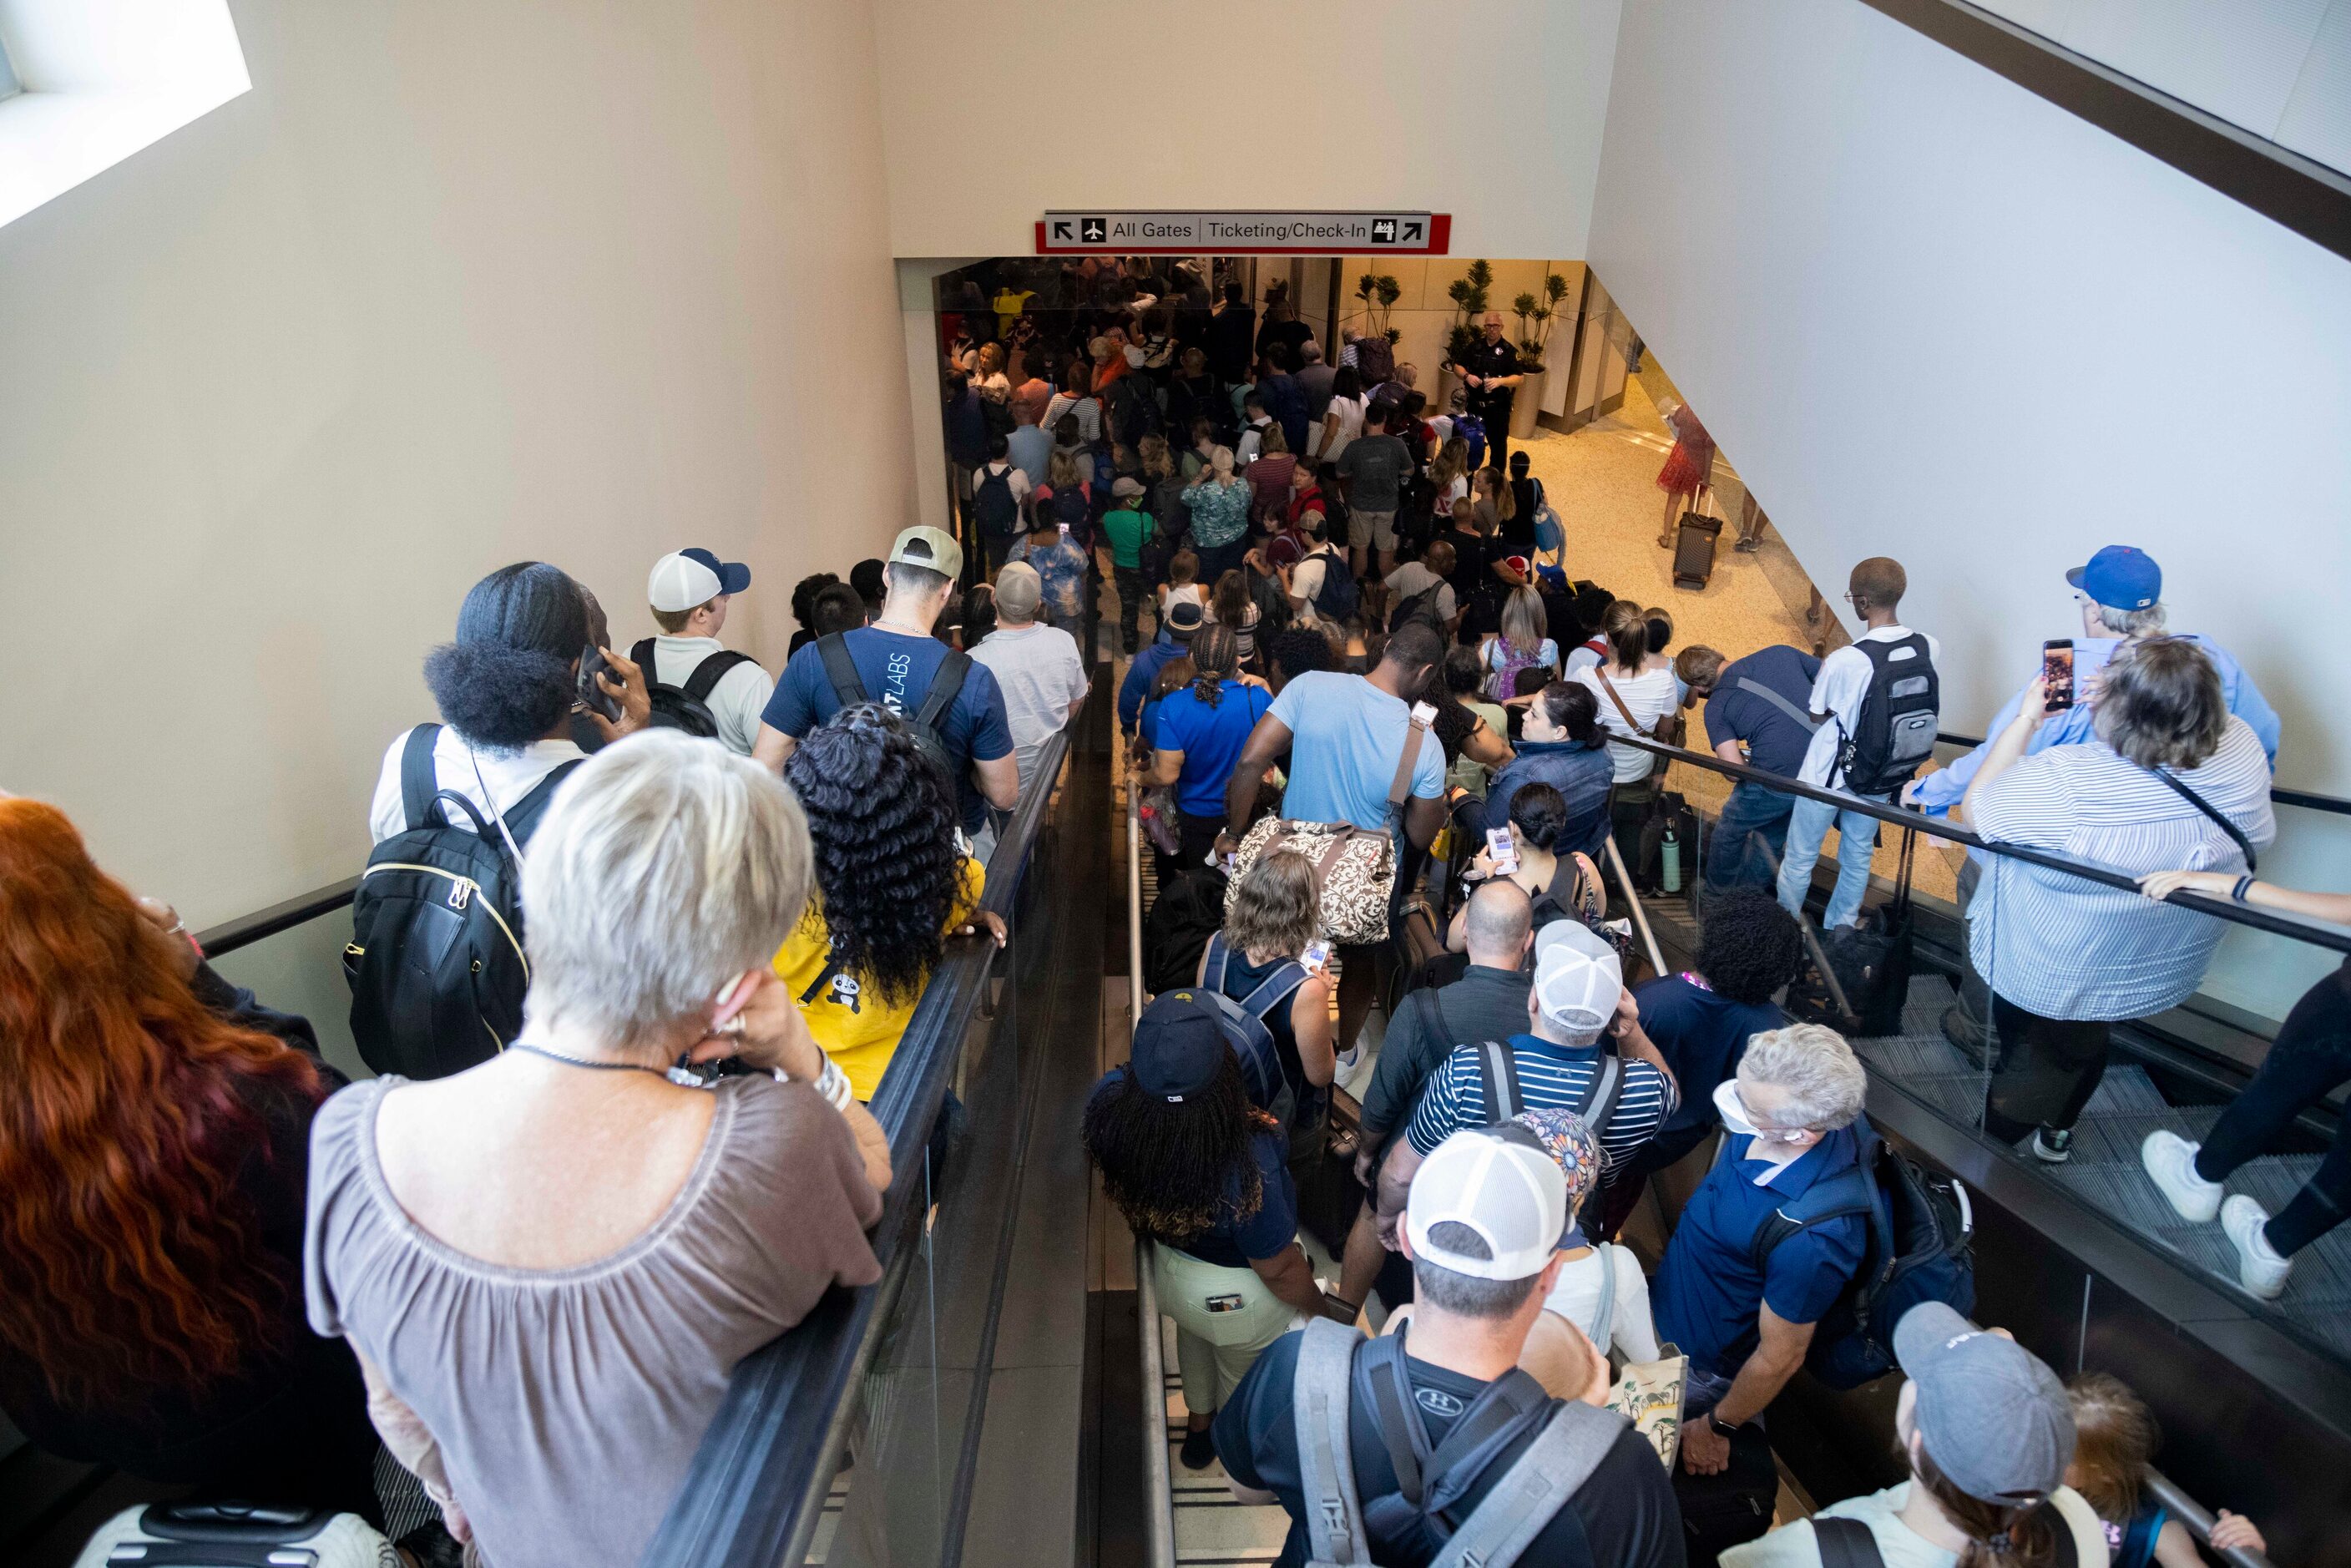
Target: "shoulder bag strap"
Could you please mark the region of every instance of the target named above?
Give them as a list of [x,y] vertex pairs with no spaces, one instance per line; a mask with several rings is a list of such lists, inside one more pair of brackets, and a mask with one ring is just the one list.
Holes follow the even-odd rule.
[[1538,1437],[1488,1491],[1476,1509],[1431,1561],[1430,1568],[1500,1568],[1517,1562],[1571,1498],[1586,1483],[1628,1426],[1623,1416],[1573,1401],[1557,1403]]
[[816,645],[837,700],[843,707],[870,700],[842,633],[835,632],[820,638]]
[[925,699],[914,716],[914,722],[936,732],[943,733],[942,720],[958,696],[973,662],[967,653],[951,650],[935,673]]
[[1644,735],[1647,733],[1638,722],[1614,685],[1604,674],[1604,656],[1602,664],[1593,666],[1593,672],[1628,726],[1637,735]]
[[1809,733],[1816,732],[1821,726],[1812,718],[1808,711],[1790,700],[1782,694],[1750,677],[1742,675],[1733,683],[1736,687],[1758,697],[1777,708]]
[[2190,803],[2195,809],[2220,827],[2237,845],[2244,856],[2249,873],[2258,870],[2257,855],[2246,834],[2232,821],[2210,804],[2199,794],[2170,772],[2161,768],[2147,768],[2150,773]]
[[1392,810],[1404,808],[1409,795],[1416,757],[1425,741],[1428,726],[1414,717],[1410,722],[1407,736],[1388,795],[1388,805]]
[[427,827],[439,789],[434,751],[443,727],[438,724],[422,724],[412,728],[402,752],[401,777],[404,818],[409,831]]
[[1305,1326],[1293,1380],[1293,1413],[1300,1459],[1301,1486],[1313,1561],[1358,1568],[1371,1563],[1353,1467],[1350,1426],[1350,1400],[1353,1357],[1363,1339],[1353,1328],[1318,1318]]
[[1815,1535],[1822,1568],[1883,1568],[1883,1560],[1872,1532],[1865,1522],[1851,1518],[1814,1516],[1811,1521]]
[[749,655],[740,652],[722,649],[708,655],[697,664],[683,689],[685,695],[698,702],[705,702],[717,684],[737,665],[752,662]]
[[1589,1331],[1590,1340],[1604,1358],[1609,1354],[1612,1338],[1617,1285],[1614,1254],[1618,1249],[1611,1243],[1599,1243],[1593,1249],[1602,1265],[1603,1280],[1601,1295],[1593,1322]]

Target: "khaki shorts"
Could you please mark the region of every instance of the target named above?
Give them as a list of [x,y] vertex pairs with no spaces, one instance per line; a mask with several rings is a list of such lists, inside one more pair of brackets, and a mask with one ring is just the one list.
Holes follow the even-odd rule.
[[1355,509],[1350,515],[1349,543],[1354,549],[1374,548],[1384,550],[1393,550],[1395,545],[1395,510],[1376,511]]

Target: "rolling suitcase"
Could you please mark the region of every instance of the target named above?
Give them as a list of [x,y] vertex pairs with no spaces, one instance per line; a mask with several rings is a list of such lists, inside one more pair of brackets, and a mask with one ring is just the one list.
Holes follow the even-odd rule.
[[355,1515],[300,1508],[225,1502],[159,1504],[126,1510],[100,1527],[77,1560],[76,1568],[104,1568],[108,1565],[143,1564],[150,1568],[399,1568],[400,1557],[386,1538]]
[[1677,531],[1672,570],[1675,588],[1702,590],[1708,585],[1714,567],[1716,552],[1722,524],[1720,519],[1687,509],[1681,516]]

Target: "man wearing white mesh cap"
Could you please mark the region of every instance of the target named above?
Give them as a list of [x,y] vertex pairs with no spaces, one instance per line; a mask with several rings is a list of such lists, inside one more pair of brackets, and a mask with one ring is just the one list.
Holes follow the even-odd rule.
[[1643,1030],[1614,949],[1578,922],[1563,919],[1542,927],[1536,938],[1533,983],[1529,996],[1530,1032],[1456,1048],[1430,1078],[1403,1136],[1393,1145],[1381,1170],[1377,1194],[1383,1239],[1394,1249],[1394,1219],[1422,1161],[1455,1131],[1505,1121],[1523,1110],[1565,1109],[1583,1116],[1600,1141],[1604,1170],[1617,1169],[1651,1138],[1679,1102],[1674,1076]]
[[[1667,1475],[1628,1422],[1592,1406],[1605,1397],[1606,1364],[1583,1342],[1595,1374],[1581,1405],[1551,1399],[1516,1363],[1561,1266],[1556,1249],[1568,1222],[1564,1178],[1557,1164],[1524,1127],[1464,1129],[1447,1139],[1420,1167],[1402,1228],[1417,1292],[1411,1323],[1374,1342],[1327,1321],[1286,1335],[1264,1351],[1217,1416],[1213,1438],[1234,1493],[1247,1503],[1280,1503],[1293,1521],[1278,1564],[1323,1561],[1420,1565],[1450,1542],[1474,1560],[1497,1566],[1591,1563],[1596,1568],[1681,1568],[1683,1536]],[[1506,1520],[1519,1527],[1515,1552],[1480,1533]],[[1355,1508],[1348,1510],[1335,1481],[1342,1466],[1352,1471]]]

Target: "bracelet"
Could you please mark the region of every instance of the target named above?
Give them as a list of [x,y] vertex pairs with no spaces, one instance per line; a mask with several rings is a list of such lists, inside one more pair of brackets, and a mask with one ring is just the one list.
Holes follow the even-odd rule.
[[2250,889],[2256,880],[2252,874],[2248,873],[2240,876],[2233,886],[2230,895],[2232,901],[2241,904],[2246,902]]
[[813,1086],[836,1110],[844,1112],[853,1098],[853,1090],[846,1075],[829,1056],[824,1070]]

